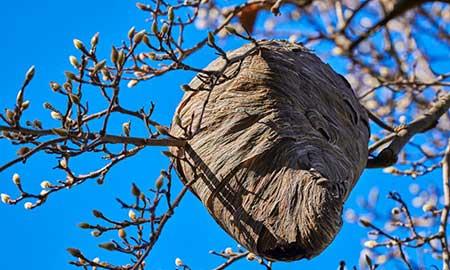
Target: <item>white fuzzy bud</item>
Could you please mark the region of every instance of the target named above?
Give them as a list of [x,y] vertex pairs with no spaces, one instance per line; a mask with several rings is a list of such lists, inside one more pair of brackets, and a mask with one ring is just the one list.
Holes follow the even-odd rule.
[[372,240],[367,240],[369,241],[364,242],[364,246],[368,248],[372,248],[376,247],[378,243],[376,241]]
[[11,199],[9,195],[7,194],[2,193],[0,196],[1,197],[1,201],[6,204],[9,204]]
[[62,115],[58,112],[54,111],[51,112],[51,117],[56,120],[60,120],[62,119]]
[[175,261],[175,265],[178,266],[183,266],[183,262],[180,258],[176,258]]
[[256,255],[253,253],[249,253],[246,258],[248,259],[246,260],[253,261],[255,258],[256,260]]
[[66,169],[67,167],[67,160],[64,158],[62,158],[59,162],[60,167]]
[[435,209],[435,205],[433,203],[429,202],[428,202],[424,204],[422,208],[423,211],[426,212],[427,212],[431,211]]
[[79,63],[76,57],[74,56],[70,56],[69,59],[69,61],[74,68],[78,68],[79,67]]
[[19,185],[20,183],[20,177],[18,173],[14,173],[13,177],[12,178],[14,184]]
[[76,49],[83,50],[85,48],[83,43],[78,39],[75,39],[74,38],[73,43]]
[[26,73],[25,78],[28,82],[29,81],[34,77],[35,71],[35,67],[33,66],[31,66]]
[[131,208],[128,213],[129,218],[134,221],[135,219],[136,221],[136,214],[135,213]]
[[42,181],[40,185],[42,187],[40,188],[47,189],[45,188],[50,188],[52,184],[48,181],[44,180],[46,181]]
[[130,134],[130,127],[131,123],[130,122],[126,122],[122,124],[122,130],[125,136],[129,136]]
[[25,204],[24,202],[24,208],[28,210],[32,208],[33,206],[34,205],[30,202],[26,202]]
[[134,79],[133,79],[129,81],[127,85],[128,88],[131,88],[137,85],[139,81]]

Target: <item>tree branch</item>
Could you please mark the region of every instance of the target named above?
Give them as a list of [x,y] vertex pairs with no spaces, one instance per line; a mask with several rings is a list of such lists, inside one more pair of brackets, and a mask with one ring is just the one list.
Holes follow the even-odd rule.
[[387,167],[395,164],[398,155],[402,149],[410,140],[413,136],[419,133],[422,133],[434,127],[441,116],[449,110],[450,106],[450,93],[447,93],[440,97],[436,103],[432,106],[430,110],[417,118],[408,125],[397,132],[396,137],[391,142],[389,146],[385,148],[374,158],[369,158],[366,167],[369,168],[376,168]]
[[450,173],[450,141],[449,139],[448,144],[442,163],[443,177],[444,207],[441,214],[441,219],[439,229],[439,234],[441,238],[442,252],[442,256],[443,270],[448,270],[450,266],[450,256],[447,238],[446,234],[449,214],[450,208],[450,185],[449,181]]
[[[109,135],[110,134],[101,135],[98,133],[71,132],[70,132],[66,133],[68,138],[81,138],[93,140],[98,140],[104,143],[119,144],[129,144],[137,146],[172,146],[183,147],[186,143],[186,141],[182,139],[172,138],[157,139],[153,138],[127,137],[125,136]],[[17,128],[5,126],[0,126],[0,131],[4,131],[25,134],[23,135],[43,136],[54,135],[59,129],[35,130],[21,127]]]
[[222,264],[215,268],[213,269],[216,270],[222,270],[226,268],[235,262],[241,259],[246,257],[249,253],[248,251],[241,253],[230,256],[228,260]]

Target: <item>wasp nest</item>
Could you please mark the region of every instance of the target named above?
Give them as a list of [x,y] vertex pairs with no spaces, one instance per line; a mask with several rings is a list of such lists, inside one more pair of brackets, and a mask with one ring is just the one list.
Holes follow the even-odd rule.
[[[242,58],[225,69],[224,74],[228,79],[207,91],[203,80],[194,77],[189,88],[200,90],[186,92],[176,112],[177,124],[172,125],[171,134],[181,137],[185,136],[185,130],[179,126],[188,126],[194,134],[184,149],[171,148],[172,154],[184,157],[176,159],[176,168],[183,181],[191,182],[190,188],[199,198],[219,225],[238,242],[252,252],[268,259],[286,261],[314,257],[330,244],[342,226],[341,216],[344,203],[366,165],[368,155],[367,148],[369,133],[367,116],[347,81],[316,56],[300,45],[281,41],[260,41],[257,47],[252,44],[246,45],[228,54],[229,59]],[[212,62],[206,69],[216,71],[222,69],[225,61],[221,58]]]

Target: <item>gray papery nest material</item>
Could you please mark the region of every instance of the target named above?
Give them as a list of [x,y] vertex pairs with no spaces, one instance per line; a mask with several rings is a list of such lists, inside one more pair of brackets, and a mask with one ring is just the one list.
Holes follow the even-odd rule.
[[[224,73],[229,79],[216,86],[210,91],[190,91],[185,94],[176,112],[180,118],[182,125],[191,125],[194,134],[185,149],[171,148],[172,154],[185,157],[176,160],[176,168],[184,182],[199,178],[191,186],[191,190],[196,194],[219,225],[231,235],[236,241],[256,254],[271,260],[287,261],[314,257],[330,244],[342,226],[341,216],[344,202],[364,169],[368,156],[367,145],[370,132],[366,113],[347,81],[316,56],[300,45],[281,41],[260,41],[258,47],[253,44],[246,45],[228,54],[229,59],[249,52],[242,61],[229,66]],[[190,88],[202,90],[206,87],[203,81],[195,77],[190,84]],[[211,63],[206,70],[219,70],[226,61],[220,58]],[[172,135],[182,137],[185,131],[174,123],[170,131]]]

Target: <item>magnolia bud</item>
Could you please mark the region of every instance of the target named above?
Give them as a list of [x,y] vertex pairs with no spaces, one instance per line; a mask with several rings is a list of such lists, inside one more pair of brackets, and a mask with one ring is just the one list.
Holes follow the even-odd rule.
[[125,60],[125,52],[124,54],[123,50],[120,50],[118,53],[117,64],[121,66],[122,66]]
[[175,261],[175,265],[178,266],[183,266],[183,262],[180,258],[176,258]]
[[136,214],[135,213],[131,208],[128,213],[129,218],[134,221],[135,219],[136,221]]
[[129,81],[127,85],[128,88],[131,88],[138,84],[139,81],[134,79],[133,79]]
[[424,212],[428,212],[434,210],[435,208],[435,207],[434,203],[428,202],[424,204],[422,208],[422,209]]
[[99,237],[101,234],[102,233],[98,230],[93,230],[92,232],[91,230],[91,235],[94,237]]
[[128,38],[131,39],[132,39],[135,33],[135,27],[134,26],[130,28],[128,32]]
[[53,111],[51,113],[51,117],[56,120],[61,120],[63,117],[59,112]]
[[173,21],[174,17],[174,13],[173,8],[171,5],[168,9],[168,19],[169,21]]
[[232,248],[231,247],[227,247],[224,251],[225,254],[228,255],[232,255],[233,253]]
[[126,233],[124,229],[119,229],[118,232],[118,236],[123,239],[126,238]]
[[99,244],[99,248],[100,247],[109,251],[112,251],[116,249],[116,245],[114,243],[110,242],[106,242],[106,243]]
[[73,81],[70,80],[66,81],[63,85],[63,87],[66,91],[71,92],[71,91],[73,87],[72,82]]
[[390,166],[391,167],[387,167],[383,169],[383,172],[386,173],[394,173],[398,170],[394,167]]
[[9,120],[13,120],[15,115],[16,114],[12,111],[8,109],[6,109],[6,116]]
[[17,155],[19,156],[23,156],[29,152],[30,150],[30,148],[28,147],[22,147],[17,151]]
[[30,101],[29,100],[25,100],[27,101],[22,102],[21,106],[21,110],[23,111],[27,109],[28,108],[29,108]]
[[25,78],[26,81],[30,81],[34,76],[35,72],[35,68],[34,65],[30,67],[26,73]]
[[83,43],[78,39],[75,39],[74,38],[73,43],[76,49],[77,48],[79,50],[85,50],[85,47]]
[[145,61],[145,60],[147,56],[145,53],[139,53],[138,57],[140,59],[138,60],[144,61]]
[[78,224],[78,227],[84,229],[88,229],[92,227],[87,223],[83,222],[83,223]]
[[28,202],[24,203],[24,208],[28,210],[31,209],[32,209],[33,205],[31,202]]
[[82,255],[80,250],[75,248],[67,248],[67,250],[72,256],[77,257],[81,257]]
[[50,182],[45,180],[46,181],[42,181],[40,185],[42,189],[50,188],[52,185]]
[[90,43],[91,41],[91,46],[94,47],[98,44],[99,38],[99,32],[98,32],[96,33],[95,33],[93,37],[92,36]]
[[401,211],[400,210],[398,207],[394,207],[393,209],[392,207],[391,213],[392,215],[396,215],[400,214]]
[[68,188],[72,185],[75,180],[71,175],[67,175],[66,180],[66,184],[68,185],[67,189]]
[[132,195],[136,196],[136,197],[140,195],[141,193],[140,189],[139,189],[135,183],[132,183],[132,187],[131,191]]
[[21,180],[19,175],[18,173],[14,173],[13,177],[12,178],[14,184],[18,185],[20,184],[20,180]]
[[69,61],[73,67],[74,66],[76,68],[80,67],[79,66],[79,63],[76,57],[74,56],[70,56],[69,59]]
[[142,30],[136,34],[133,39],[136,44],[138,44],[142,41],[143,37],[145,34],[145,30]]
[[166,23],[164,23],[161,29],[161,31],[162,35],[166,34],[168,32],[169,28],[168,24]]
[[104,217],[102,213],[99,211],[94,209],[92,212],[95,217],[100,218]]
[[50,82],[50,86],[53,91],[58,91],[62,88],[61,87],[57,82],[52,82],[54,81]]
[[161,189],[161,188],[163,185],[163,176],[159,176],[155,182],[155,186],[157,190]]
[[372,240],[367,240],[369,241],[364,242],[364,246],[368,248],[372,248],[376,247],[378,243],[376,241]]
[[74,81],[78,80],[77,76],[73,73],[69,71],[65,71],[64,73],[67,78],[67,79],[72,80],[76,80]]
[[139,3],[136,3],[137,8],[139,8],[139,9],[144,11],[148,11],[150,10],[150,6],[148,5],[143,4],[138,2]]
[[130,127],[131,123],[130,122],[126,122],[122,124],[122,130],[125,136],[129,136],[130,134]]
[[246,258],[248,259],[246,260],[253,261],[255,258],[256,260],[256,255],[253,253],[249,253]]
[[144,35],[143,38],[143,42],[149,47],[151,47],[149,39],[147,35]]
[[153,33],[156,35],[158,34],[158,25],[156,20],[154,20],[152,24],[152,28],[151,28]]
[[62,158],[59,162],[59,166],[64,169],[68,168],[67,167],[67,162],[66,158]]
[[107,68],[103,68],[102,67],[101,72],[103,76],[103,80],[108,81],[106,80],[111,80],[111,78],[112,80],[111,75]]
[[1,197],[1,201],[6,204],[9,204],[11,200],[10,196],[7,194],[2,193],[0,196]]
[[34,121],[33,119],[33,124],[36,128],[41,129],[42,129],[42,122],[40,120],[36,119]]
[[94,67],[92,71],[93,74],[95,74],[100,70],[104,68],[106,64],[106,60],[101,60],[103,61],[98,62]]
[[16,102],[17,104],[21,104],[23,101],[23,90],[19,90],[16,97]]
[[116,63],[118,59],[118,52],[117,50],[113,45],[112,49],[111,54],[110,58],[111,56],[111,61],[114,63]]

